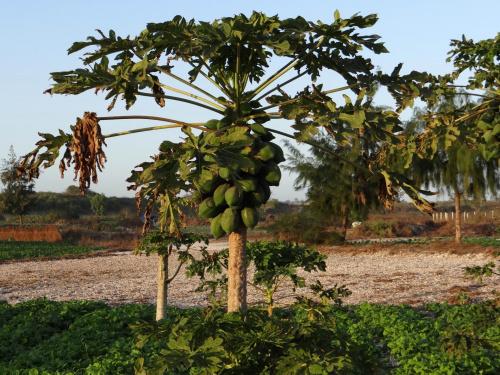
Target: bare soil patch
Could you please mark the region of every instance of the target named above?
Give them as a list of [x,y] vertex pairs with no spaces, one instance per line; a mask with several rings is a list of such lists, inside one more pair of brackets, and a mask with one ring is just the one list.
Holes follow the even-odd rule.
[[[477,246],[448,244],[435,246],[433,245],[375,244],[366,246],[351,246],[320,248],[320,251],[328,255],[326,272],[312,273],[299,271],[309,285],[319,278],[325,287],[346,285],[353,294],[344,300],[344,304],[358,304],[364,302],[384,304],[401,304],[420,305],[431,302],[458,302],[458,293],[468,293],[471,303],[493,298],[492,290],[500,290],[500,283],[492,279],[485,279],[483,284],[478,284],[472,279],[463,277],[463,267],[491,262],[493,249]],[[73,258],[48,259],[0,264],[0,298],[11,304],[42,297],[60,301],[77,300],[100,300],[112,305],[131,303],[155,303],[157,256],[138,256],[126,251]],[[182,271],[169,288],[169,303],[181,307],[210,305],[207,295],[193,291],[200,285],[197,278],[187,279]],[[227,242],[215,241],[210,246],[211,252],[227,247]],[[258,303],[259,299],[249,290],[249,303]],[[176,269],[177,263],[174,256],[169,265],[172,272]],[[286,287],[281,290],[281,295],[289,294],[290,288]],[[249,269],[250,276],[254,270]]]

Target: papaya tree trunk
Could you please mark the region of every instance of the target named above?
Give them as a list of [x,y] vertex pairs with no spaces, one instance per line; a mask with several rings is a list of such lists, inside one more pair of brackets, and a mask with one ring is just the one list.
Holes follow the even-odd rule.
[[456,236],[455,241],[457,244],[461,243],[461,213],[460,198],[460,194],[456,189],[455,191],[455,224]]
[[246,246],[247,229],[244,225],[240,225],[236,230],[229,235],[229,248],[228,271],[228,312],[247,311],[247,300],[246,302],[247,291]]
[[346,236],[347,226],[348,219],[347,215],[343,215],[342,228],[342,235],[345,239]]
[[159,252],[158,256],[157,285],[157,297],[156,316],[156,320],[158,321],[166,318],[167,305],[168,289],[168,254],[160,254]]

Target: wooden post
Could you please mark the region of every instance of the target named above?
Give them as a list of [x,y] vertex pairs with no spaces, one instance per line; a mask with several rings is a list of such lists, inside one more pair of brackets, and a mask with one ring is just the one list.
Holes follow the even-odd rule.
[[[455,240],[456,243],[461,243],[461,225],[460,218],[461,220],[460,213],[460,196],[456,191],[455,194],[455,208],[456,214],[455,225],[455,229],[456,233]],[[464,222],[465,220],[465,211],[464,213]]]

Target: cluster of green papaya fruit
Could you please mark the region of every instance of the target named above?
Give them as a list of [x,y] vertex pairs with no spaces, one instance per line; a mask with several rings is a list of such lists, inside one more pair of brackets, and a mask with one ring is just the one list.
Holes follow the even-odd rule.
[[[258,122],[248,125],[249,131],[254,140],[253,152],[248,156],[253,158],[255,167],[242,169],[235,171],[225,167],[220,167],[217,174],[198,191],[194,193],[192,198],[194,202],[199,204],[198,213],[201,218],[210,219],[212,235],[217,239],[236,230],[241,223],[250,228],[254,228],[259,220],[258,208],[269,200],[271,193],[270,186],[277,186],[281,178],[281,171],[278,164],[285,161],[284,153],[280,146],[270,141],[275,137]],[[206,127],[213,130],[229,126],[226,120],[213,120],[207,122]]]
[[482,115],[477,125],[477,127],[484,131],[483,137],[486,143],[486,147],[483,151],[483,155],[486,160],[490,160],[496,158],[500,158],[500,99],[494,99],[489,102],[487,110]]

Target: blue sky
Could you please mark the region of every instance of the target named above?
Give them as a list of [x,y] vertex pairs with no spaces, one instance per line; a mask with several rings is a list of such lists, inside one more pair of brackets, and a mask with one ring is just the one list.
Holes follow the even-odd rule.
[[[475,40],[492,38],[499,32],[500,1],[382,1],[358,1],[342,2],[310,0],[306,1],[291,0],[284,2],[259,0],[250,2],[228,1],[159,1],[153,2],[88,0],[84,2],[68,1],[18,1],[0,2],[0,85],[0,159],[7,158],[10,145],[14,146],[16,154],[20,156],[32,150],[39,139],[38,132],[55,133],[61,128],[68,133],[71,124],[86,111],[93,111],[106,116],[108,103],[102,94],[97,96],[90,92],[77,96],[44,95],[43,91],[50,87],[50,72],[81,68],[80,54],[67,55],[67,50],[74,41],[84,41],[88,35],[96,35],[95,28],[106,33],[111,28],[120,36],[135,36],[150,22],[160,22],[172,19],[177,13],[189,19],[208,21],[240,13],[250,14],[254,9],[270,15],[278,14],[281,18],[301,16],[312,21],[332,22],[334,10],[339,9],[341,16],[346,18],[358,12],[362,15],[377,13],[380,21],[366,32],[380,35],[390,53],[373,57],[374,64],[389,72],[400,62],[404,63],[403,73],[413,70],[426,71],[436,74],[448,73],[452,68],[446,61],[450,40],[461,38],[462,34]],[[91,189],[112,196],[134,196],[127,191],[125,181],[133,167],[153,155],[163,139],[178,140],[179,133],[174,131],[162,131],[136,136],[132,135],[110,139],[106,150],[108,161],[98,183]],[[155,115],[187,121],[202,122],[214,116],[201,111],[196,111],[174,104],[161,109],[145,98],[127,112],[136,115]],[[71,170],[62,181],[56,165],[42,174],[35,187],[37,191],[63,191],[73,183]],[[282,200],[304,199],[304,192],[295,192],[292,188],[294,177],[285,172],[281,186],[273,189],[273,197]],[[148,122],[132,121],[110,122],[103,124],[103,134],[152,125]],[[122,104],[118,102],[111,115],[127,114]],[[378,104],[393,105],[382,93],[376,100]],[[275,128],[288,129],[288,124],[282,121]]]

